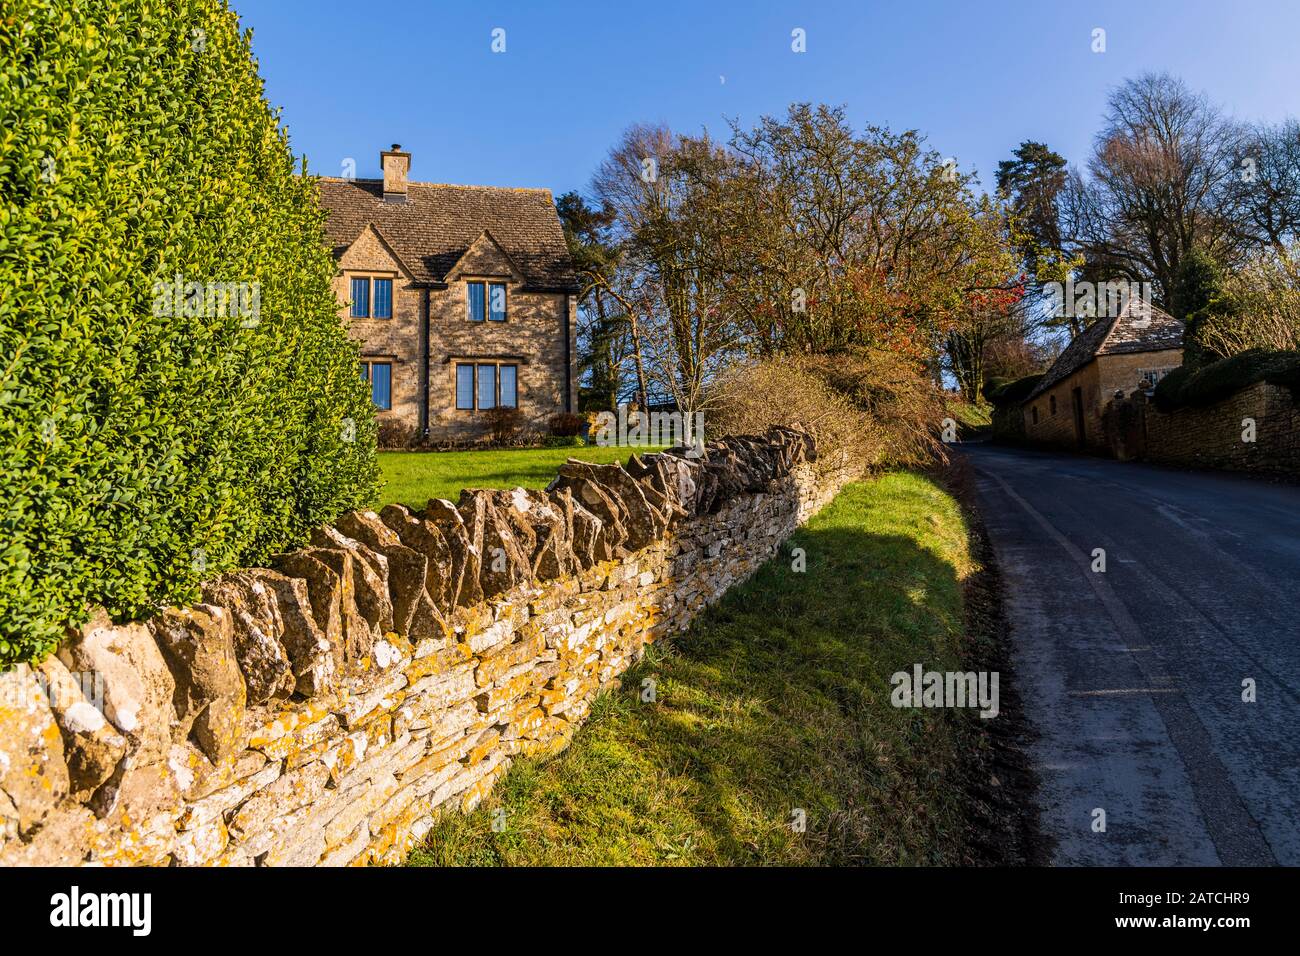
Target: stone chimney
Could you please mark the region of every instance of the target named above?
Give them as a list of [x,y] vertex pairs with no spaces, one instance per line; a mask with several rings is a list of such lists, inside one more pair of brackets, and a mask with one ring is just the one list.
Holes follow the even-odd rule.
[[403,203],[407,201],[407,186],[411,157],[411,153],[401,151],[401,144],[393,144],[391,150],[381,152],[381,165],[383,173],[383,197],[386,202]]

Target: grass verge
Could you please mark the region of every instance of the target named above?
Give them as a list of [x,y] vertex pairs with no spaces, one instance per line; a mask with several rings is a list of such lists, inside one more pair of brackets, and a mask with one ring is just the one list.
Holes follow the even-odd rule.
[[[890,705],[890,675],[918,663],[935,670],[960,670],[963,657],[963,581],[974,572],[966,522],[958,502],[927,477],[898,473],[848,487],[745,585],[735,588],[679,638],[652,646],[616,688],[602,694],[568,750],[546,761],[519,760],[476,813],[446,815],[409,859],[411,865],[558,865],[945,864],[970,862],[968,822],[962,791],[971,749],[984,744],[974,711],[898,709]],[[806,572],[792,571],[791,547],[805,550]],[[641,702],[643,680],[655,681],[655,703]],[[801,809],[807,822],[803,833],[791,826]]]
[[378,456],[384,482],[381,503],[398,503],[420,509],[424,508],[430,498],[444,498],[456,502],[463,488],[543,488],[555,477],[558,467],[571,457],[599,464],[625,461],[633,452],[646,453],[662,450],[660,446],[640,448],[588,446],[533,449],[514,449],[454,452],[380,452]]
[[956,400],[948,402],[948,410],[957,424],[957,439],[964,440],[986,436],[990,432],[992,407],[987,404],[973,404]]

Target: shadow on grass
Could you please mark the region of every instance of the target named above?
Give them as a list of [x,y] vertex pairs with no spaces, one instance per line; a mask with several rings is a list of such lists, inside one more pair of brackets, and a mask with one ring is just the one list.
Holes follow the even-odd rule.
[[[601,695],[569,750],[546,762],[520,761],[482,809],[468,816],[448,815],[411,859],[416,864],[890,864],[962,862],[965,849],[957,774],[961,748],[973,741],[971,712],[893,708],[890,675],[919,663],[931,670],[959,670],[962,653],[961,577],[970,569],[964,526],[957,504],[921,477],[897,475],[850,487],[754,575],[699,617],[686,633],[648,649],[644,658],[625,673],[620,686]],[[807,570],[793,571],[793,548],[803,549]],[[504,809],[506,827],[493,831],[494,812]],[[655,702],[643,702],[648,682],[653,682]]]

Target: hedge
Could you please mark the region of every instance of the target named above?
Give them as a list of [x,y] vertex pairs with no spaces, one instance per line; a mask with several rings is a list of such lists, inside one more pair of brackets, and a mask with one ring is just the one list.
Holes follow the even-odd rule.
[[1196,369],[1185,365],[1171,372],[1158,383],[1154,392],[1154,402],[1157,408],[1166,412],[1186,407],[1203,407],[1217,403],[1256,383],[1265,382],[1286,387],[1300,394],[1300,352],[1250,350]]
[[1043,378],[1043,372],[996,385],[985,390],[985,397],[993,406],[1003,406],[1017,404],[1024,401]]
[[[312,526],[373,499],[378,479],[373,411],[331,289],[333,270],[313,181],[294,161],[285,133],[265,100],[249,41],[223,0],[9,0],[0,21],[0,373],[0,668],[41,658],[97,603],[121,620],[194,598],[200,579],[301,543]],[[219,299],[222,288],[248,292],[237,307]],[[179,310],[170,283],[185,295]]]

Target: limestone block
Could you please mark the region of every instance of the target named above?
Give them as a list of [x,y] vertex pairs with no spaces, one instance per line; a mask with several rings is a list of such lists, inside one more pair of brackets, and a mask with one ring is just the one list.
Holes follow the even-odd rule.
[[32,669],[26,665],[19,666],[0,676],[0,845],[28,834],[46,818],[69,793],[70,784],[62,736],[48,699]]
[[148,622],[175,682],[173,701],[177,721],[177,737],[183,739],[192,733],[196,744],[213,764],[224,761],[239,748],[247,700],[244,678],[236,661],[233,618],[227,610],[217,606],[201,604],[188,609],[167,608]]
[[92,697],[96,696],[96,683],[93,677],[84,684],[76,680],[57,657],[51,657],[37,667],[37,677],[43,688],[62,735],[67,766],[71,799],[79,803],[85,803],[101,785],[107,781],[127,752],[129,742],[106,719],[97,705],[87,698],[85,691],[89,689]]
[[232,618],[235,654],[247,688],[247,701],[253,705],[286,698],[293,693],[295,681],[288,655],[281,641],[283,627],[274,593],[251,572],[237,570],[205,583],[202,590],[204,603],[222,608]]

